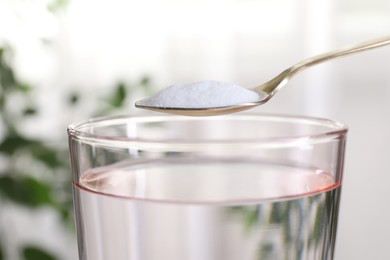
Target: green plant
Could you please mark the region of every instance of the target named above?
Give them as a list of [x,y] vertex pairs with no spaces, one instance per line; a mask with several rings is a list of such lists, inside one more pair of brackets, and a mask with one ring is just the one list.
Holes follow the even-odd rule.
[[[69,227],[71,233],[73,229],[73,223],[71,185],[67,143],[65,136],[65,128],[63,137],[59,140],[50,140],[28,137],[20,130],[20,123],[28,119],[33,119],[41,113],[35,104],[33,93],[35,88],[18,80],[11,65],[12,51],[10,47],[1,47],[0,52],[0,109],[1,115],[0,119],[3,134],[0,138],[0,157],[4,163],[0,170],[0,210],[6,206],[11,204],[34,210],[44,207],[49,207],[60,215],[64,225]],[[115,113],[124,107],[128,98],[131,94],[130,90],[139,89],[150,89],[150,81],[148,77],[143,77],[134,86],[129,86],[122,82],[118,83],[99,108],[90,116],[100,116]],[[59,259],[55,255],[36,245],[23,245],[18,253],[22,260],[44,260]],[[0,260],[7,260],[7,250],[13,250],[6,247],[6,236],[0,235]],[[77,93],[72,93],[67,97],[69,105],[75,107],[83,98]],[[23,102],[15,107],[7,103],[11,96],[15,95],[22,97]],[[2,222],[0,213],[0,234],[6,224]]]

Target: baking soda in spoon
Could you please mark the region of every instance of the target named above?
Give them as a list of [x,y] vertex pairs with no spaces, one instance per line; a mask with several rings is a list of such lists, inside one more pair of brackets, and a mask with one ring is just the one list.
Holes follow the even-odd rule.
[[214,81],[202,81],[188,84],[175,84],[168,87],[155,95],[142,100],[137,103],[142,106],[172,108],[177,108],[192,109],[224,107],[239,104],[256,102],[261,98],[259,93],[237,85],[226,82]]

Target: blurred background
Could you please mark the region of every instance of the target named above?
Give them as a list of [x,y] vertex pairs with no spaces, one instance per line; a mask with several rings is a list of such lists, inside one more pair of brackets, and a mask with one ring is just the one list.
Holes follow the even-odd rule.
[[[304,58],[343,46],[390,34],[390,1],[386,0],[223,0],[146,0],[138,1],[116,0],[0,0],[0,260],[16,260],[77,259],[66,135],[66,126],[72,122],[96,116],[140,112],[132,106],[135,100],[149,95],[173,83],[185,83],[202,80],[217,80],[233,82],[242,86],[253,87],[266,81],[294,63]],[[390,175],[386,162],[390,157],[390,46],[323,64],[306,71],[295,78],[271,101],[251,112],[295,114],[330,118],[348,123],[350,129],[346,158],[345,173],[336,249],[336,259],[390,259],[390,206],[388,202]]]

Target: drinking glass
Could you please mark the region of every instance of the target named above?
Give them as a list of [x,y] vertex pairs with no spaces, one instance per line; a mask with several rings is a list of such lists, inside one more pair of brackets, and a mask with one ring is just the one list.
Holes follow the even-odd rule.
[[161,115],[108,117],[95,119],[70,125],[68,129],[79,254],[80,260],[202,260],[333,259],[342,179],[343,165],[347,129],[345,125],[331,120],[298,116],[251,114],[235,114],[219,117],[192,117]]

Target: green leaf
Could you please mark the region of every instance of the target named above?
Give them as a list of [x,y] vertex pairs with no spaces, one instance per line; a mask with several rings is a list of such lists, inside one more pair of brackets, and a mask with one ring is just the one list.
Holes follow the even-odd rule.
[[78,94],[74,93],[70,95],[69,99],[69,103],[72,105],[76,105],[78,102],[80,98]]
[[251,230],[254,226],[256,226],[258,219],[258,214],[259,212],[257,208],[255,207],[253,208],[249,208],[249,209],[245,211],[245,226],[247,230]]
[[43,250],[34,246],[26,246],[23,250],[23,254],[24,260],[55,260],[58,259],[49,253]]
[[33,88],[33,87],[24,83],[18,83],[17,86],[17,88],[23,92],[27,92],[26,93],[32,90]]
[[119,83],[116,88],[116,90],[111,100],[109,101],[110,105],[116,108],[118,108],[122,107],[126,97],[126,89],[124,84],[123,83]]
[[145,76],[141,78],[140,85],[145,86],[145,85],[149,85],[150,81],[150,78],[147,76]]
[[[6,63],[3,58],[2,56],[0,62],[0,85],[5,89],[9,89],[15,87],[17,84],[17,82],[13,71]],[[3,55],[4,54],[0,55],[3,56]]]
[[147,76],[143,76],[145,77],[142,77],[139,83],[139,86],[143,89],[144,93],[144,94],[148,95],[152,95],[155,91],[155,90],[150,83],[151,83],[151,78]]
[[1,243],[0,246],[0,260],[4,260],[5,258],[3,253],[3,249]]
[[52,2],[48,5],[48,9],[52,12],[56,12],[57,11],[65,8],[68,4],[69,0],[52,0]]
[[11,48],[0,48],[0,85],[3,89],[8,90],[16,90],[24,92],[28,92],[32,89],[29,85],[19,82],[19,81],[15,75],[13,68],[8,63],[5,57],[5,54],[11,52]]
[[73,200],[72,199],[63,201],[61,203],[60,202],[56,208],[57,212],[61,218],[61,220],[65,222],[66,223],[71,224],[73,227],[74,222],[73,217]]
[[281,203],[274,203],[272,206],[270,215],[270,219],[271,223],[273,223],[278,224],[283,223],[283,217],[286,216],[285,213],[285,211],[283,207],[284,205]]
[[18,178],[5,175],[0,178],[0,194],[2,194],[9,199],[13,201],[22,205],[32,207],[36,207],[44,205],[56,205],[51,198],[51,190],[49,185],[45,183],[39,181],[29,176],[17,176]]
[[57,167],[62,166],[68,163],[68,161],[66,160],[60,160],[58,157],[57,150],[48,147],[41,143],[38,142],[33,144],[29,148],[33,157],[44,163],[48,166],[53,168]]
[[15,134],[6,137],[0,145],[0,151],[6,154],[11,155],[15,152],[22,149],[29,151],[34,158],[44,163],[50,167],[57,167],[65,165],[67,162],[67,160],[60,160],[57,155],[57,150],[46,146],[42,143],[38,141],[25,138],[17,134]]
[[36,109],[31,107],[28,107],[24,109],[23,114],[25,116],[30,116],[35,115],[37,114],[37,110]]
[[261,244],[259,255],[260,257],[257,259],[273,259],[273,255],[272,253],[274,250],[274,244],[273,244],[270,242],[265,242]]
[[30,140],[15,134],[16,135],[7,136],[0,145],[0,152],[2,152],[6,154],[12,154],[16,151],[22,148],[38,144],[40,142],[38,142],[34,140]]

